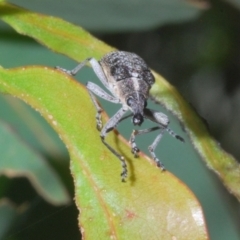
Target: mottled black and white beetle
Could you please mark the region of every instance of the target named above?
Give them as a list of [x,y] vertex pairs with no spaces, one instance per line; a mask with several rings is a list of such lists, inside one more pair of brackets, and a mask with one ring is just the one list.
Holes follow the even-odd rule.
[[[139,126],[142,124],[145,117],[158,125],[149,129],[137,130],[133,130],[130,138],[130,142],[133,154],[137,158],[139,150],[135,142],[135,137],[138,135],[154,131],[159,130],[159,133],[148,149],[157,166],[164,170],[164,166],[154,153],[155,149],[162,137],[164,131],[166,131],[179,140],[184,141],[183,138],[177,135],[168,127],[169,123],[168,117],[163,113],[147,108],[147,102],[149,95],[149,91],[155,80],[145,61],[136,54],[122,51],[115,51],[107,54],[99,61],[93,58],[89,58],[79,64],[72,70],[67,70],[57,67],[59,69],[73,76],[85,65],[89,62],[93,68],[94,72],[105,87],[111,94],[111,95],[94,83],[88,82],[86,86],[90,95],[92,101],[97,111],[96,117],[97,129],[101,131],[100,136],[103,143],[122,163],[122,171],[121,176],[123,182],[127,176],[127,166],[124,157],[117,152],[105,141],[106,134],[114,129],[120,121],[132,116],[132,123]],[[112,116],[103,128],[102,124],[101,115],[102,110],[97,101],[94,95],[113,103],[122,104],[122,106],[113,117]],[[128,110],[132,111],[130,115],[124,116],[124,115]]]

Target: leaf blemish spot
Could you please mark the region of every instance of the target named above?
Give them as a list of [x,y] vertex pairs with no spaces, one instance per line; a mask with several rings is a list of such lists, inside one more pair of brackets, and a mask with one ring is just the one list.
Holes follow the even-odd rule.
[[136,217],[136,214],[133,212],[129,210],[124,210],[126,211],[126,215],[127,219],[132,219]]
[[48,115],[48,117],[51,121],[53,118],[53,116],[52,115]]
[[52,121],[52,124],[56,126],[57,125],[57,121]]
[[116,239],[116,236],[115,235],[111,235],[110,238],[111,239]]

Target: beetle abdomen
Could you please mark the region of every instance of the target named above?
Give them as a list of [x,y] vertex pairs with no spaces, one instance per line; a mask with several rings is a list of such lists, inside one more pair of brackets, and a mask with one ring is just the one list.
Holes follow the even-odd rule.
[[125,79],[136,78],[144,81],[151,87],[155,81],[154,77],[151,72],[144,60],[136,54],[122,51],[116,51],[105,55],[100,61],[100,63],[106,73],[107,71],[109,76],[110,74],[112,78],[116,81],[120,81]]

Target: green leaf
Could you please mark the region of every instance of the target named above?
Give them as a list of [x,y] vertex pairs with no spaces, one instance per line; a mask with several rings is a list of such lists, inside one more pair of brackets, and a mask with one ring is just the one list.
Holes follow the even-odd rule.
[[67,53],[74,59],[79,61],[80,59],[89,57],[90,56],[100,57],[102,54],[102,52],[106,52],[110,50],[110,47],[93,37],[87,32],[81,28],[60,19],[34,13],[6,3],[0,3],[0,18],[4,21],[11,25],[16,31],[24,35],[30,36],[48,47],[56,52]]
[[132,160],[129,147],[125,144],[123,139],[115,134],[110,134],[107,140],[110,144],[124,155],[127,159],[130,176],[126,184],[120,182],[121,164],[105,147],[98,136],[99,134],[95,128],[95,110],[84,87],[65,74],[49,68],[37,67],[27,67],[10,70],[0,69],[0,90],[23,100],[41,113],[43,117],[47,120],[58,133],[68,149],[71,157],[71,170],[75,185],[76,203],[81,213],[80,218],[82,233],[86,239],[104,239],[109,238],[132,239],[168,239],[176,236],[180,239],[207,239],[202,210],[195,198],[185,185],[168,172],[162,173],[151,160],[142,154],[138,160]]
[[14,130],[14,134],[18,135],[22,141],[26,142],[28,146],[35,150],[33,152],[39,152],[43,156],[47,156],[48,160],[51,159],[51,164],[56,165],[53,163],[57,162],[58,165],[62,164],[63,158],[68,160],[68,155],[67,151],[62,142],[46,121],[38,113],[23,102],[9,95],[0,95],[0,118],[3,122],[7,122]]
[[174,114],[183,124],[185,130],[188,134],[193,145],[207,165],[213,171],[219,176],[223,183],[229,191],[231,193],[240,201],[240,165],[234,157],[224,151],[221,147],[210,135],[207,129],[199,117],[196,113],[191,107],[181,96],[174,87],[170,85],[167,81],[160,76],[156,75],[157,82],[151,90],[151,96],[155,101],[160,103],[165,106],[165,108],[174,113]]
[[15,177],[26,177],[32,184],[38,193],[47,201],[55,205],[65,204],[69,201],[69,197],[63,185],[54,171],[45,161],[41,156],[36,153],[29,147],[20,140],[10,129],[7,125],[0,121],[0,151],[1,155],[0,166],[0,174],[5,175],[12,178]]
[[[12,1],[12,3],[19,4],[29,9],[47,14],[52,14],[59,15],[70,22],[73,22],[80,25],[89,30],[99,32],[99,31],[103,32],[138,31],[148,30],[151,28],[156,28],[167,23],[179,23],[197,18],[203,10],[195,7],[194,4],[189,4],[189,1],[169,0],[152,0],[144,1],[146,0],[130,1],[126,0],[116,1],[107,0],[101,1],[96,0],[86,1],[70,1],[72,2],[62,0],[60,5],[59,3],[56,9],[56,1],[46,0],[36,1],[21,0],[21,3],[17,0]],[[207,3],[200,3],[205,10],[208,6]]]

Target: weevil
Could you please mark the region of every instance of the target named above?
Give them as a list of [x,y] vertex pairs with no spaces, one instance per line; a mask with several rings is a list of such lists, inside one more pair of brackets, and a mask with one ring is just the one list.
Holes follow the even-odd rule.
[[[116,128],[119,122],[131,116],[133,125],[141,126],[145,118],[157,124],[156,126],[151,128],[139,130],[133,130],[129,141],[131,145],[131,150],[135,157],[138,157],[139,149],[136,144],[135,139],[137,135],[144,134],[154,131],[160,131],[153,142],[148,148],[151,156],[161,170],[165,170],[164,166],[155,154],[155,150],[165,131],[180,141],[184,141],[184,139],[172,131],[169,127],[169,120],[168,116],[161,112],[147,108],[147,101],[149,97],[149,92],[152,86],[155,82],[155,79],[149,68],[143,59],[134,53],[122,51],[114,51],[105,55],[98,61],[94,58],[88,58],[79,64],[72,70],[68,70],[58,67],[57,68],[72,76],[76,75],[79,70],[89,62],[97,76],[108,92],[107,92],[96,84],[92,82],[87,82],[86,87],[89,93],[91,99],[96,109],[96,122],[97,128],[100,132],[100,136],[103,143],[121,162],[122,168],[121,177],[123,182],[127,177],[127,166],[124,157],[105,141],[105,138],[109,132]],[[102,109],[98,103],[95,95],[103,99],[116,104],[121,104],[122,106],[108,121],[103,127],[101,116]],[[132,112],[128,115],[124,116],[127,111]]]

